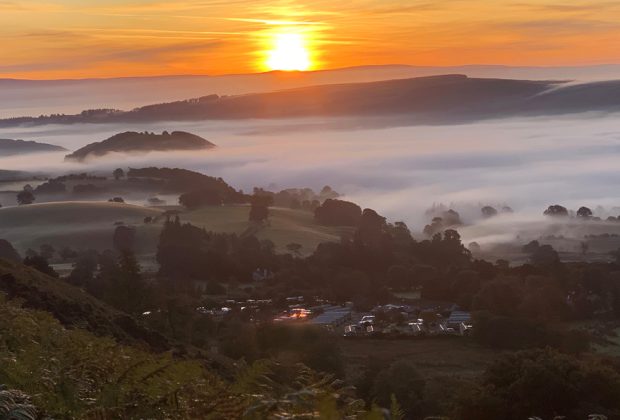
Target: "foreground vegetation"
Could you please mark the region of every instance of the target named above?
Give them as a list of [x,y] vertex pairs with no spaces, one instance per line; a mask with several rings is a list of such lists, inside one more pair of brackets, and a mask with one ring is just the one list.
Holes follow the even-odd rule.
[[[289,416],[304,418],[317,414],[326,418],[338,418],[349,415],[355,418],[380,418],[378,411],[366,411],[362,402],[354,398],[352,390],[330,376],[318,373],[302,365],[291,366],[286,369],[270,361],[258,361],[250,365],[242,364],[224,375],[205,368],[205,360],[176,357],[169,353],[155,354],[129,346],[124,346],[107,337],[99,337],[79,329],[67,330],[47,313],[23,308],[19,304],[0,297],[0,329],[2,339],[0,344],[0,382],[29,394],[28,398],[0,394],[10,409],[15,410],[13,418],[38,418],[44,414],[57,418],[242,418],[280,418]],[[32,404],[17,404],[14,400],[25,400]],[[17,410],[25,411],[21,417],[17,417]]]
[[[19,394],[6,394],[14,406],[36,407],[38,415],[66,418],[385,418],[422,419],[436,415],[456,420],[551,418],[585,419],[592,414],[620,418],[620,361],[613,349],[620,317],[620,261],[617,253],[600,262],[562,262],[552,246],[533,241],[522,248],[528,262],[515,266],[502,259],[492,262],[476,259],[457,233],[458,213],[448,210],[425,228],[429,237],[415,238],[403,222],[390,223],[375,211],[341,200],[328,186],[319,194],[301,189],[274,193],[258,189],[250,196],[231,188],[223,181],[187,171],[146,168],[139,174],[163,178],[162,188],[183,188],[188,178],[204,187],[181,193],[183,207],[140,208],[119,202],[77,205],[95,210],[101,220],[109,213],[135,215],[136,223],[102,223],[106,246],[79,247],[70,242],[71,233],[57,245],[43,244],[21,257],[8,241],[0,241],[0,265],[0,383]],[[351,307],[360,314],[394,301],[418,307],[413,316],[432,323],[446,305],[472,314],[474,328],[468,337],[431,336],[412,339],[362,338],[347,342],[337,329],[274,321],[278,315],[299,307],[298,301],[319,308],[324,304]],[[63,203],[2,209],[8,215],[38,214],[33,226],[58,225],[71,222],[89,226],[89,217],[79,211],[39,213],[42,208],[66,209],[74,204]],[[137,259],[147,243],[157,265],[145,272]],[[404,315],[397,310],[379,315],[397,327],[407,323]],[[50,263],[61,258],[72,265],[67,275],[60,275]]]

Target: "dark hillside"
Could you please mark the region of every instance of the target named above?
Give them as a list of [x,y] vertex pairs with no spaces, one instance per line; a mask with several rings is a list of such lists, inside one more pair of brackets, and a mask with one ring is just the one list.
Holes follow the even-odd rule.
[[209,149],[215,147],[214,144],[201,137],[190,133],[177,131],[170,133],[165,131],[161,134],[145,132],[141,133],[135,132],[126,132],[118,134],[100,142],[94,142],[66,156],[66,160],[82,160],[103,155],[114,152],[125,153],[182,150],[194,150]]
[[143,343],[156,352],[165,351],[171,349],[171,343],[162,335],[144,327],[132,317],[103,303],[87,293],[60,280],[50,277],[35,270],[16,263],[0,260],[0,291],[6,293],[9,299],[21,299],[26,307],[49,312],[63,324],[68,327],[83,328],[102,336],[111,336],[123,343],[130,344]]
[[30,141],[7,139],[0,139],[0,156],[8,156],[33,153],[54,152],[66,151],[66,149],[62,147],[50,144]]

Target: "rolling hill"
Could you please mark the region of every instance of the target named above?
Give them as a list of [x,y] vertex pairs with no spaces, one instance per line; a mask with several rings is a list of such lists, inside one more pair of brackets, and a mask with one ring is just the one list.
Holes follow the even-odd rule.
[[214,144],[199,136],[187,132],[175,131],[171,133],[165,131],[160,134],[145,132],[141,133],[135,132],[128,132],[120,133],[100,142],[96,142],[89,144],[70,154],[65,157],[66,160],[73,160],[82,161],[88,158],[103,156],[109,153],[145,153],[153,151],[199,150],[209,149],[215,147]]
[[454,124],[493,118],[535,115],[550,115],[597,111],[612,112],[620,110],[620,81],[594,82],[577,85],[554,81],[542,81],[472,78],[462,75],[445,75],[407,79],[401,79],[373,82],[323,85],[262,93],[228,96],[211,95],[189,100],[145,106],[125,112],[104,110],[71,115],[58,115],[33,118],[28,117],[0,120],[0,128],[22,124],[71,123],[145,123],[159,121],[187,121],[241,119],[262,119],[304,117],[373,117],[390,118],[399,125],[430,124]]
[[67,151],[62,147],[50,144],[30,141],[7,139],[0,139],[0,156],[9,156],[34,153],[57,152]]
[[22,253],[29,248],[37,248],[44,243],[48,243],[59,249],[67,246],[80,249],[108,249],[112,247],[112,237],[116,222],[137,226],[138,251],[145,252],[142,244],[148,244],[148,250],[152,251],[151,243],[156,244],[158,232],[153,229],[143,229],[143,219],[148,216],[152,217],[161,214],[160,210],[124,204],[103,202],[57,202],[15,207],[0,208],[0,237],[8,240]]
[[152,349],[156,351],[166,351],[172,346],[165,337],[144,327],[131,317],[98,300],[86,292],[67,283],[53,278],[21,264],[0,260],[0,292],[4,292],[9,299],[18,298],[24,302],[24,306],[49,312],[65,326],[86,329],[98,335],[105,336],[111,336],[124,343],[131,344],[145,343]]
[[242,234],[250,229],[260,239],[271,240],[276,246],[277,252],[286,252],[286,244],[295,243],[302,245],[301,254],[311,254],[320,242],[338,242],[343,233],[351,233],[352,229],[344,227],[333,227],[320,225],[315,222],[312,213],[306,211],[281,208],[269,208],[270,216],[268,225],[253,231],[248,221],[249,206],[222,206],[220,207],[207,207],[182,214],[181,219],[210,231]]
[[[67,246],[79,249],[95,249],[102,250],[111,248],[115,223],[119,222],[136,227],[136,253],[152,261],[161,229],[161,223],[144,224],[144,217],[156,217],[162,215],[162,210],[125,204],[102,202],[58,202],[15,207],[0,208],[0,238],[9,240],[22,255],[28,248],[36,249],[42,244],[52,244],[57,250]],[[180,217],[183,222],[188,222],[211,231],[240,234],[249,233],[255,234],[259,239],[268,239],[274,242],[279,252],[286,252],[286,245],[294,242],[302,245],[302,254],[310,254],[320,242],[340,240],[341,233],[350,232],[349,228],[320,226],[315,222],[311,213],[305,211],[280,208],[270,208],[270,224],[259,229],[254,229],[248,221],[249,207],[242,205],[228,205],[208,207],[190,211],[181,211]]]
[[57,80],[34,80],[0,79],[0,114],[7,117],[34,116],[51,112],[73,114],[85,109],[109,108],[111,104],[120,109],[131,109],[148,104],[176,101],[196,96],[196,91],[203,95],[214,93],[221,95],[238,95],[329,84],[358,83],[448,74],[464,74],[470,77],[539,80],[576,80],[580,81],[607,80],[616,78],[620,71],[620,66],[614,65],[528,67],[524,66],[478,65],[452,66],[447,67],[396,65],[369,65],[344,68],[302,72],[286,72],[276,71],[252,74],[206,75],[189,75]]

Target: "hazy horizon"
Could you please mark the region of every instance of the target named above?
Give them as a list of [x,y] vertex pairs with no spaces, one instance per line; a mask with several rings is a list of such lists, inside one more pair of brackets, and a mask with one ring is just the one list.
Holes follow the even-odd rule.
[[620,63],[588,66],[552,66],[544,67],[480,65],[450,66],[446,67],[398,65],[364,66],[304,72],[277,72],[219,75],[192,75],[129,77],[106,79],[34,80],[0,80],[0,118],[46,115],[54,113],[74,114],[84,110],[102,108],[130,110],[136,107],[166,102],[190,99],[213,94],[224,95],[239,95],[322,85],[349,83],[358,83],[451,74],[464,74],[470,77],[533,80],[562,80],[580,82],[620,79]]

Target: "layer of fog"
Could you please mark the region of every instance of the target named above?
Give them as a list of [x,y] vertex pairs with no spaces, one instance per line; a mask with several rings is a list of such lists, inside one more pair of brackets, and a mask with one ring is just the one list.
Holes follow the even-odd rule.
[[[64,172],[107,171],[117,167],[167,166],[194,169],[213,176],[220,176],[237,188],[250,191],[255,185],[275,189],[298,187],[320,188],[327,184],[363,206],[375,209],[392,220],[404,220],[416,231],[421,231],[428,219],[423,213],[434,203],[442,203],[459,211],[467,224],[474,225],[460,229],[466,241],[475,240],[481,243],[501,242],[542,232],[549,223],[541,214],[549,204],[561,204],[571,209],[586,205],[594,210],[598,206],[606,207],[605,216],[620,203],[618,195],[620,146],[620,128],[617,115],[604,117],[504,120],[456,126],[427,126],[374,129],[353,129],[355,121],[310,120],[178,123],[161,123],[144,126],[76,125],[0,130],[0,137],[43,141],[60,145],[72,150],[94,141],[102,140],[120,131],[133,130],[141,131],[186,130],[207,138],[219,146],[216,150],[201,152],[153,153],[146,155],[111,155],[85,164],[64,162],[62,153],[0,158],[0,169]],[[487,204],[498,206],[507,205],[515,210],[514,215],[481,222],[479,208]]]

